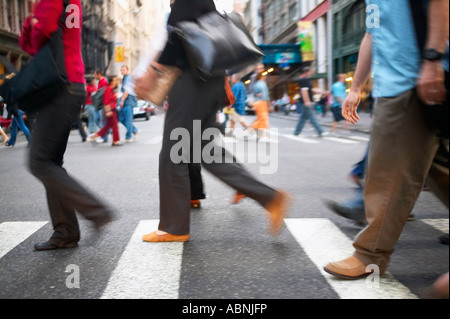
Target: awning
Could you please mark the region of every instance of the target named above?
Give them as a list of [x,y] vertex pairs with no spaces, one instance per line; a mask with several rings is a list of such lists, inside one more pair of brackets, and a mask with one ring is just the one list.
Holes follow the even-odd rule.
[[312,11],[306,16],[301,20],[304,21],[308,21],[313,22],[325,14],[330,10],[331,6],[331,0],[325,0],[320,4]]

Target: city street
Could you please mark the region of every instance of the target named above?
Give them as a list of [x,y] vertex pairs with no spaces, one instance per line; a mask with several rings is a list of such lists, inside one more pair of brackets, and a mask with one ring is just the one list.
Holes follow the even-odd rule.
[[[134,120],[141,132],[135,141],[116,148],[109,143],[83,143],[77,130],[72,131],[65,158],[65,169],[115,210],[117,219],[96,233],[89,222],[80,217],[81,239],[76,249],[35,252],[33,244],[47,240],[52,232],[44,188],[26,169],[27,144],[22,132],[14,149],[0,146],[0,299],[125,299],[129,298],[162,299],[412,299],[421,297],[426,288],[449,269],[449,248],[439,242],[439,236],[449,231],[448,211],[431,192],[422,192],[414,210],[415,220],[408,222],[394,252],[388,274],[380,277],[350,281],[339,281],[321,270],[326,263],[348,257],[353,253],[352,241],[362,227],[333,213],[324,203],[324,199],[345,200],[353,196],[356,186],[347,178],[352,166],[364,155],[370,135],[370,117],[363,113],[361,123],[350,132],[319,138],[309,123],[299,137],[293,136],[297,115],[271,114],[269,142],[260,142],[270,144],[270,163],[244,163],[252,172],[269,185],[286,190],[295,197],[284,230],[277,238],[268,234],[268,220],[265,211],[254,201],[247,199],[236,205],[230,205],[234,191],[203,169],[207,199],[202,201],[202,209],[192,210],[190,242],[155,244],[142,242],[141,236],[157,229],[159,214],[158,157],[161,145],[164,114],[152,116],[150,121]],[[245,142],[243,136],[238,134],[236,139],[225,137],[224,142],[228,149]],[[326,119],[320,119],[328,133],[332,114],[328,114]],[[275,167],[274,174],[260,174],[261,167]],[[250,124],[255,118],[247,115],[246,120]],[[251,157],[252,148],[248,146],[246,155]],[[256,145],[253,136],[246,143]],[[124,127],[120,126],[122,139],[125,133]]]

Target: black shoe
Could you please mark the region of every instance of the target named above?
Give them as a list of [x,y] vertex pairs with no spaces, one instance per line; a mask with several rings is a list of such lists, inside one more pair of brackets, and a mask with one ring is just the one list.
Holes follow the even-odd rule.
[[109,213],[103,217],[100,218],[94,222],[94,226],[95,230],[99,230],[100,229],[109,223],[115,220],[115,217],[110,213]]
[[442,244],[449,245],[449,234],[443,234],[445,235],[441,235],[439,238],[439,240]]
[[337,214],[343,217],[354,221],[361,225],[363,225],[367,224],[364,207],[353,207],[338,203],[338,202],[330,200],[326,200],[325,202],[328,207]]
[[50,242],[52,241],[47,241],[47,242],[35,244],[34,248],[38,251],[50,250],[61,249],[74,248],[78,246],[79,245],[75,242],[72,242],[64,244],[57,244]]

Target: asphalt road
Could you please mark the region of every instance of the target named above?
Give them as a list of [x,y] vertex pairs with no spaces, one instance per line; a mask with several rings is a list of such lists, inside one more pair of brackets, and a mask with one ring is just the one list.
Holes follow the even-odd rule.
[[[96,195],[113,207],[119,218],[97,233],[86,220],[80,219],[82,238],[77,249],[37,252],[33,250],[34,243],[46,241],[52,233],[43,186],[26,169],[27,146],[23,135],[15,148],[0,147],[0,299],[94,299],[105,298],[216,299],[308,299],[383,298],[408,299],[419,298],[427,287],[449,269],[449,247],[439,243],[438,237],[448,231],[448,211],[431,192],[422,192],[414,209],[416,220],[408,222],[393,254],[388,276],[370,281],[344,282],[332,278],[321,271],[325,262],[352,254],[351,241],[361,228],[352,222],[333,214],[324,204],[323,199],[345,200],[352,196],[355,186],[347,179],[350,168],[364,154],[369,135],[358,132],[347,133],[341,138],[331,137],[317,138],[309,124],[300,138],[292,137],[295,121],[281,117],[271,117],[272,130],[269,141],[271,156],[264,162],[260,159],[252,163],[248,158],[244,164],[259,178],[275,188],[285,189],[295,197],[283,232],[275,238],[268,234],[266,213],[253,201],[246,199],[238,205],[230,205],[234,191],[203,170],[207,196],[200,210],[191,211],[191,242],[156,245],[141,242],[140,238],[144,233],[153,231],[159,217],[158,159],[164,115],[157,115],[149,121],[136,120],[135,124],[141,131],[135,142],[114,149],[110,144],[82,143],[77,131],[72,131],[65,158],[65,169],[81,181]],[[229,137],[224,144],[231,148],[244,142],[239,136],[236,144]],[[261,167],[270,167],[272,174],[261,174]],[[255,155],[250,147],[243,152]],[[250,123],[254,117],[246,117]]]

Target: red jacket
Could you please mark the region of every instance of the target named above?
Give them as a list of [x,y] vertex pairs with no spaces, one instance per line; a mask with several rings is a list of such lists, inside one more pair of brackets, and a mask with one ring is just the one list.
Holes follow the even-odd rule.
[[92,93],[96,92],[97,90],[95,85],[87,85],[86,88],[87,96],[85,104],[87,105],[91,105],[93,104],[92,97]]
[[103,100],[105,106],[108,105],[110,106],[111,110],[115,110],[117,105],[117,98],[116,94],[114,90],[111,86],[107,86],[104,93]]
[[[41,0],[35,7],[34,16],[38,21],[32,29],[31,22],[32,17],[28,17],[23,26],[22,33],[19,40],[21,48],[29,54],[34,56],[44,44],[48,42],[51,37],[58,29],[60,18],[63,13],[63,0]],[[69,8],[66,13],[66,23],[63,30],[63,37],[65,60],[66,69],[69,81],[73,83],[85,83],[85,68],[82,57],[81,48],[82,16],[82,11],[81,0],[70,0],[70,4],[75,7]]]

